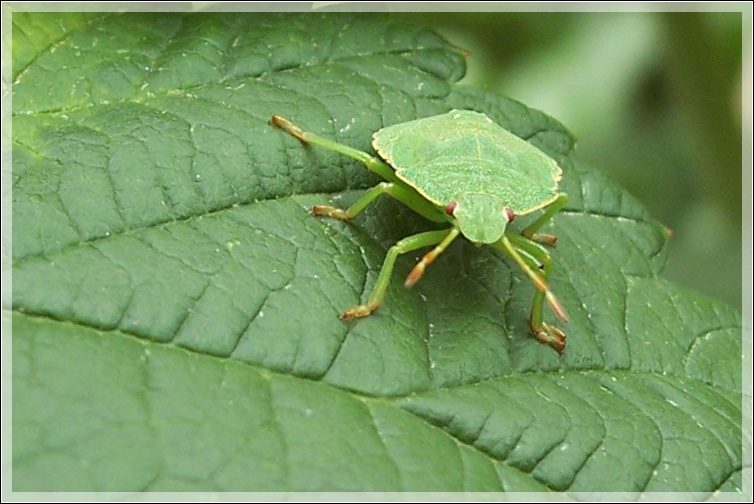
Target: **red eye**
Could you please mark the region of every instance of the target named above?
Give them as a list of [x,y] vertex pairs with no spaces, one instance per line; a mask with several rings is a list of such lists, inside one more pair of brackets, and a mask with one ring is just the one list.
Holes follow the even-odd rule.
[[511,209],[507,207],[505,208],[504,209],[504,213],[505,212],[508,218],[508,221],[511,222],[514,220],[515,216],[515,214],[512,209]]
[[455,211],[458,204],[458,202],[456,201],[452,201],[446,205],[444,210],[448,215],[453,216]]

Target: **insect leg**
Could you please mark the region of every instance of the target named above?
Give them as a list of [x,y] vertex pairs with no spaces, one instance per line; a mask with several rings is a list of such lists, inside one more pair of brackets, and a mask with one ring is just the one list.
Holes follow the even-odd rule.
[[442,241],[433,249],[422,257],[422,259],[415,266],[407,277],[404,283],[404,287],[413,287],[422,277],[427,266],[433,262],[452,242],[460,233],[459,229],[454,227]]
[[392,169],[378,158],[360,150],[341,144],[311,132],[305,131],[282,117],[277,115],[273,115],[270,122],[305,143],[316,145],[324,148],[353,158],[361,162],[371,171],[377,174],[384,179],[393,182],[399,182]]
[[567,321],[567,317],[563,308],[547,284],[552,266],[552,260],[548,252],[540,245],[526,238],[514,233],[508,233],[494,245],[515,260],[522,269],[530,278],[537,288],[533,302],[530,323],[531,329],[537,339],[548,344],[557,350],[562,351],[565,346],[565,333],[556,327],[546,324],[543,320],[543,304],[546,299],[555,314],[563,321]]
[[549,234],[539,234],[535,232],[551,219],[556,213],[560,211],[569,199],[565,193],[559,193],[557,197],[547,208],[544,213],[531,224],[521,232],[523,236],[532,240],[549,245],[554,245],[556,241],[556,237]]
[[446,240],[455,230],[455,228],[442,230],[425,232],[410,236],[399,241],[389,249],[374,287],[365,305],[360,305],[347,310],[340,316],[344,320],[359,317],[364,317],[370,315],[379,308],[384,298],[389,283],[396,259],[400,255],[421,248],[438,244]]
[[273,115],[270,122],[303,142],[319,146],[350,157],[362,162],[367,168],[389,182],[387,185],[381,184],[370,191],[350,208],[345,211],[327,206],[315,206],[311,212],[315,215],[323,215],[344,220],[348,220],[357,214],[380,194],[387,193],[424,217],[435,222],[445,222],[449,220],[444,212],[428,201],[396,176],[392,168],[378,158],[367,153],[333,141],[313,133],[305,131],[280,116]]
[[311,213],[315,216],[324,216],[334,218],[341,220],[349,220],[353,218],[362,211],[378,197],[382,194],[390,192],[393,183],[383,182],[369,190],[366,194],[345,210],[331,206],[321,205],[315,205],[312,209]]
[[331,206],[319,205],[315,205],[312,209],[312,215],[319,216],[325,216],[343,220],[349,220],[353,218],[361,212],[379,196],[382,194],[387,194],[391,196],[426,218],[435,222],[443,222],[448,221],[448,216],[426,200],[413,193],[408,189],[404,188],[402,184],[397,184],[386,182],[382,182],[370,190],[346,210],[339,209]]

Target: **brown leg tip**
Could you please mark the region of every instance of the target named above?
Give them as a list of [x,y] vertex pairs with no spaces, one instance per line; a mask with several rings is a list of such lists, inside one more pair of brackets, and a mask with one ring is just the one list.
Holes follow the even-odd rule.
[[549,342],[550,346],[556,350],[560,353],[564,352],[565,348],[565,336],[561,339],[553,340]]
[[522,233],[522,235],[529,239],[534,241],[545,245],[554,247],[557,242],[557,237],[553,235],[545,233],[536,233],[526,234]]
[[537,340],[550,346],[554,349],[561,353],[565,350],[566,340],[566,334],[561,330],[556,327],[543,323],[541,328],[536,328],[532,327],[532,331]]
[[284,118],[278,115],[273,115],[270,120],[271,124],[277,127],[282,129],[286,132],[292,135],[302,141],[306,141],[305,137],[305,133],[299,128]]
[[420,262],[414,267],[406,278],[404,282],[404,287],[409,288],[413,287],[422,277],[424,273],[425,269],[423,262]]
[[321,216],[333,218],[344,221],[347,221],[352,219],[345,210],[340,209],[333,207],[322,205],[315,205],[310,212],[312,216]]
[[556,316],[563,322],[568,322],[568,317],[563,307],[555,296],[548,290],[546,293],[546,300]]
[[354,318],[362,318],[370,315],[376,311],[379,306],[373,306],[361,305],[349,309],[343,312],[340,317],[341,320],[346,321],[350,320]]

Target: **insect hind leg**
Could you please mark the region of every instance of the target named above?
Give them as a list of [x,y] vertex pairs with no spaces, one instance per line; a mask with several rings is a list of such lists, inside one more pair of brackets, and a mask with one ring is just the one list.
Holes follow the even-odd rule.
[[274,125],[305,143],[319,146],[326,149],[342,154],[362,162],[367,168],[386,180],[393,182],[399,182],[392,169],[378,158],[367,153],[343,144],[339,143],[316,134],[302,129],[279,115],[272,115],[270,122]]

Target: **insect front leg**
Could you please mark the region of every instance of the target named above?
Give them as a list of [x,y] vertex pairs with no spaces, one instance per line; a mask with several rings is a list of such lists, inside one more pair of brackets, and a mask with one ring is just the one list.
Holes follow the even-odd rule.
[[381,305],[390,281],[395,262],[399,255],[421,248],[444,243],[446,247],[452,239],[458,236],[458,229],[452,228],[448,230],[429,231],[410,236],[399,241],[389,249],[374,287],[366,303],[346,310],[340,317],[344,320],[372,315]]

